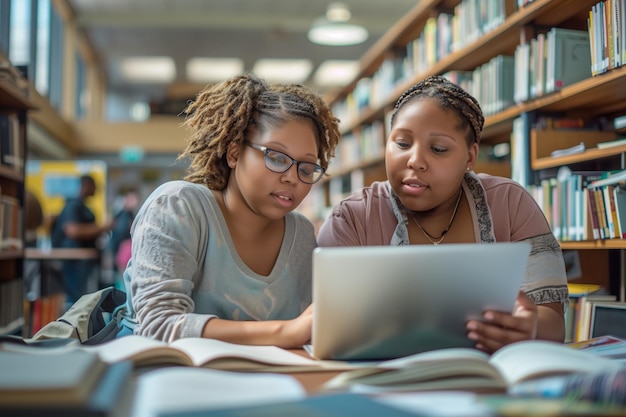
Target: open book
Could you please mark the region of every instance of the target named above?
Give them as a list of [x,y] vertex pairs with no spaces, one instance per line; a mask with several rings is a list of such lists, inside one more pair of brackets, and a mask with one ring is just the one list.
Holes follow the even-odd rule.
[[112,363],[130,359],[136,367],[168,365],[178,365],[209,368],[221,370],[286,372],[338,369],[349,369],[349,365],[340,362],[318,361],[275,346],[241,345],[213,339],[201,338],[184,338],[168,343],[141,336],[130,335],[97,346],[81,346],[80,349],[96,351],[105,362]]
[[503,347],[492,355],[470,348],[453,348],[421,353],[397,359],[380,362],[378,366],[347,371],[328,381],[324,387],[329,390],[342,390],[348,388],[362,392],[409,391],[457,389],[487,390],[504,392],[516,384],[532,379],[556,375],[567,375],[579,372],[597,372],[614,369],[621,364],[616,361],[601,357],[554,342],[531,340],[516,343]]

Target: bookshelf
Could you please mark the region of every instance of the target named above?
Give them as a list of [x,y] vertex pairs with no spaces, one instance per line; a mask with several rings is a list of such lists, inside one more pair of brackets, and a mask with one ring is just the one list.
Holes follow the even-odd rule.
[[[406,59],[398,65],[402,68],[394,79],[386,80],[387,90],[369,93],[376,98],[363,97],[363,84],[379,86],[369,81],[379,79],[380,69],[385,63],[406,55],[408,46],[423,34],[428,21],[442,13],[455,13],[459,4],[473,2],[456,0],[421,0],[362,57],[358,75],[351,83],[329,95],[327,99],[340,119],[343,135],[358,135],[361,130],[374,123],[383,123],[385,127],[383,137],[375,139],[384,141],[388,128],[388,118],[395,102],[403,91],[425,77],[444,74],[454,71],[471,71],[485,64],[498,55],[514,56],[517,47],[554,27],[587,30],[587,17],[598,0],[545,0],[525,1],[505,0],[499,3],[505,12],[499,24],[473,37],[427,65],[406,65]],[[510,143],[515,120],[522,115],[532,113],[561,113],[570,116],[599,117],[615,117],[626,113],[626,66],[620,66],[564,86],[556,91],[515,103],[501,110],[486,115],[481,145],[494,146],[503,143]],[[584,276],[585,280],[607,284],[624,301],[626,239],[608,239],[562,242],[562,249],[581,251],[584,265],[593,274],[600,271],[596,277]],[[358,177],[366,185],[372,181],[385,179],[384,159],[381,155],[376,158],[347,165],[331,163],[329,175],[312,194],[313,199],[327,201],[323,209],[327,212],[336,202],[337,196],[332,197],[337,183],[342,182],[345,193],[357,188],[346,186],[351,181],[338,179],[353,177],[355,171],[363,171]],[[626,145],[608,149],[589,148],[582,153],[555,158],[529,149],[529,165],[531,178],[543,170],[588,163],[601,167],[604,160],[621,158],[621,169],[626,158]],[[475,171],[510,177],[511,166],[497,161],[479,161]]]
[[26,134],[26,113],[32,106],[27,97],[25,87],[25,81],[19,72],[0,57],[0,208],[0,228],[1,232],[0,259],[0,315],[0,334],[15,334],[20,332],[24,325],[23,267],[24,251],[24,162]]

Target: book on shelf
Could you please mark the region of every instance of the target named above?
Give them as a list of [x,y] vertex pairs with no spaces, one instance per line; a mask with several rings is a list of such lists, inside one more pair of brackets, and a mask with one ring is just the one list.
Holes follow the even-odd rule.
[[558,157],[582,153],[586,150],[586,147],[584,142],[580,142],[579,144],[563,149],[558,149],[551,152],[550,156],[553,157]]
[[622,0],[608,0],[606,1],[599,1],[591,7],[588,16],[587,23],[591,41],[592,69],[594,75],[600,74],[621,66],[626,62],[626,49],[624,49],[624,42],[626,42],[626,36],[623,29],[624,26],[623,21],[626,10]]
[[132,371],[132,365],[129,361],[109,364],[101,360],[97,354],[79,350],[68,351],[42,350],[35,354],[0,351],[0,367],[3,371],[0,375],[0,414],[15,416],[30,416],[63,417],[82,416],[88,417],[124,415],[130,405],[130,382]]
[[614,187],[613,192],[617,221],[618,228],[620,232],[622,239],[626,239],[626,190],[620,187]]
[[607,296],[615,299],[615,296],[609,295],[606,289],[602,285],[581,283],[568,282],[568,294],[569,294],[567,306],[565,310],[565,343],[577,341],[579,336],[582,305],[587,302],[587,297],[603,297]]
[[573,333],[575,337],[574,341],[581,341],[589,339],[591,336],[592,316],[592,312],[594,304],[602,302],[611,302],[616,301],[617,298],[614,294],[589,294],[578,298],[575,305],[575,312]]
[[471,348],[454,348],[422,353],[379,363],[377,366],[343,372],[326,383],[325,388],[329,390],[353,389],[358,391],[369,392],[439,390],[450,390],[465,389],[504,392],[519,383],[541,377],[556,375],[565,375],[581,372],[590,372],[613,369],[617,366],[614,360],[597,356],[559,343],[539,340],[527,340],[505,346],[491,355]]
[[0,220],[2,220],[2,226],[0,226],[0,249],[23,249],[22,234],[22,230],[19,226],[22,224],[21,220],[23,215],[23,211],[19,201],[16,197],[4,194],[0,194]]
[[597,126],[581,117],[571,117],[547,115],[541,115],[537,117],[537,121],[535,127],[538,130],[587,130],[591,131],[598,130]]
[[589,33],[585,30],[577,30],[554,27],[548,31],[546,36],[547,44],[546,73],[546,92],[549,93],[560,90],[564,87],[585,79],[592,76]]
[[[602,178],[590,182],[587,186],[590,202],[595,201],[595,207],[590,203],[590,215],[592,222],[594,222],[594,237],[599,236],[600,239],[618,238],[622,239],[626,237],[626,214],[624,211],[624,200],[626,193],[626,170],[610,172]],[[596,226],[599,231],[595,231]]]
[[603,187],[609,185],[613,185],[626,184],[626,170],[620,170],[622,171],[609,172],[606,177],[598,180],[593,181],[588,184],[588,188],[596,188]]
[[612,140],[614,141],[601,142],[596,145],[598,149],[605,149],[614,148],[614,147],[626,145],[626,138],[619,138],[621,139]]
[[621,238],[623,233],[620,229],[619,225],[615,199],[615,195],[614,191],[617,186],[613,185],[608,185],[602,188],[604,199],[605,206],[605,210],[608,222],[609,228],[609,238]]
[[0,165],[1,165],[13,168],[19,171],[23,168],[24,163],[20,141],[20,137],[21,133],[19,120],[17,114],[0,114]]
[[607,294],[605,287],[599,284],[580,283],[568,282],[568,293],[570,298],[576,298],[588,295],[595,294]]

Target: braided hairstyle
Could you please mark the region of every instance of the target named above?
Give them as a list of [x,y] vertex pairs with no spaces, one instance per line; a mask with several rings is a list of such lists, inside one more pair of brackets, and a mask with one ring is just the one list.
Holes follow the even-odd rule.
[[262,132],[277,128],[292,120],[311,120],[315,128],[318,148],[318,157],[320,165],[326,169],[340,138],[339,119],[334,116],[328,106],[320,96],[307,87],[297,84],[282,84],[270,85],[250,74],[241,74],[218,84],[205,87],[184,111],[186,117],[184,125],[193,131],[188,138],[185,150],[179,155],[179,159],[190,157],[190,163],[185,180],[206,185],[211,189],[223,190],[226,186],[231,170],[226,161],[226,151],[231,143],[242,145],[248,136],[250,126]]
[[477,100],[465,90],[456,84],[441,76],[432,76],[423,80],[406,90],[399,98],[395,104],[391,120],[391,126],[393,126],[397,114],[405,105],[421,98],[434,98],[444,109],[450,109],[456,112],[461,122],[461,128],[470,131],[467,139],[469,146],[473,143],[479,143],[484,123],[484,117],[480,106]]

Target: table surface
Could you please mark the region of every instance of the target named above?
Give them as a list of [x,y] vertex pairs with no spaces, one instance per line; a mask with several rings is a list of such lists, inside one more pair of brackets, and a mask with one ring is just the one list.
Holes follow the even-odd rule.
[[[326,371],[317,371],[295,372],[289,374],[300,382],[308,394],[318,393],[323,384],[329,380],[342,372],[337,370],[333,371],[330,370]],[[310,355],[303,349],[290,349],[290,351],[310,359]]]

